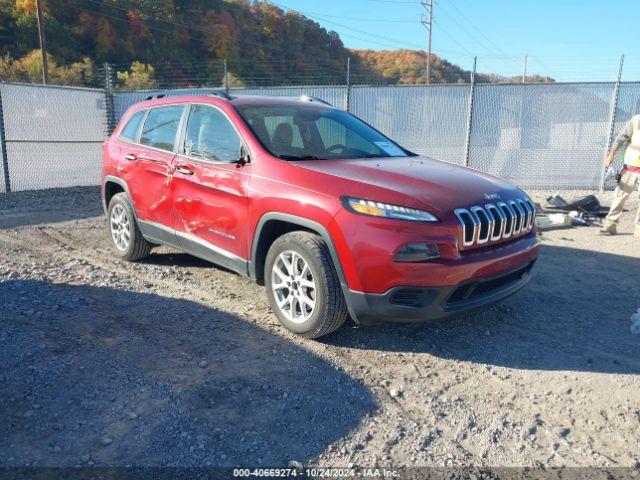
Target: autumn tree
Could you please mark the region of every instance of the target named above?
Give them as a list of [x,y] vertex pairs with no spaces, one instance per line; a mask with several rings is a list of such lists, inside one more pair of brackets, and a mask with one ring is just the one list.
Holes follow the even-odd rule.
[[[42,80],[42,58],[39,50],[35,50],[17,60],[13,60],[10,56],[6,55],[0,59],[0,81],[15,82],[23,82],[40,83]],[[93,63],[89,58],[85,58],[78,62],[74,62],[69,65],[64,66],[60,66],[52,55],[48,53],[47,57],[49,70],[50,82],[54,84],[63,85],[88,85],[93,84],[95,80]]]
[[[49,50],[58,65],[72,68],[59,75],[59,81],[67,82],[79,75],[73,71],[88,72],[83,59],[88,57],[96,64],[111,63],[122,72],[122,84],[151,86],[160,84],[164,87],[208,85],[219,84],[222,78],[221,61],[225,59],[236,78],[246,84],[285,84],[306,83],[341,84],[345,83],[347,58],[351,57],[352,81],[356,83],[383,84],[426,84],[425,52],[408,50],[379,51],[365,50],[348,50],[337,33],[326,29],[313,20],[293,10],[284,10],[269,2],[248,0],[62,0],[45,2],[46,7],[44,18]],[[13,59],[23,59],[39,46],[34,0],[0,0],[0,56],[8,55]],[[469,82],[469,72],[433,54],[431,79],[433,83]],[[478,74],[477,81],[510,81],[499,76]],[[20,75],[26,76],[35,59],[25,60]],[[2,61],[4,71],[13,68],[13,62]],[[543,82],[547,79],[530,77]]]
[[120,87],[125,90],[138,90],[153,89],[158,87],[158,84],[154,77],[155,75],[155,70],[153,66],[136,61],[134,61],[131,66],[129,71],[121,71],[117,72],[117,79]]

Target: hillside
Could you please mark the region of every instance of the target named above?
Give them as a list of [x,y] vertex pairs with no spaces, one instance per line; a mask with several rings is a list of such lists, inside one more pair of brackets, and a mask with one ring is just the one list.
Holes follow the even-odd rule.
[[[352,50],[360,64],[374,72],[376,76],[381,78],[383,83],[398,84],[426,84],[426,52],[402,49],[400,50],[384,50],[380,51],[366,50]],[[470,81],[470,72],[450,63],[432,54],[431,71],[431,83],[462,83]],[[367,79],[364,70],[362,74],[356,76],[356,80],[362,80],[366,83],[374,83],[378,78]],[[477,80],[482,79],[479,75]]]
[[[101,68],[106,61],[114,65],[116,85],[123,88],[176,87],[221,84],[226,60],[231,85],[310,84],[341,84],[345,82],[347,58],[352,57],[352,82],[357,83],[380,84],[413,84],[425,82],[425,53],[411,50],[377,51],[346,49],[336,31],[328,31],[315,22],[296,12],[283,10],[269,3],[244,0],[43,0],[52,83],[98,85],[103,83]],[[41,81],[35,0],[0,0],[0,81]],[[470,73],[434,55],[432,59],[432,81],[452,83],[469,81]],[[502,81],[499,76],[478,76],[481,81]]]
[[[355,75],[355,80],[360,83],[413,84],[426,84],[426,52],[401,49],[376,51],[370,50],[351,50],[352,54],[362,67],[359,74]],[[432,54],[431,60],[431,83],[469,83],[471,72],[451,63],[444,59]],[[494,74],[477,73],[476,82],[484,83],[520,82],[522,77],[505,77]],[[554,82],[551,78],[534,75],[527,77],[527,82]],[[374,76],[367,79],[367,70],[374,72]]]

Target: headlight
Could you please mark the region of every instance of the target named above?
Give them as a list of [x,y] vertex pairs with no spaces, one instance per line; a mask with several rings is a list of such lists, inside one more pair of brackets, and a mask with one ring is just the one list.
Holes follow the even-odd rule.
[[343,205],[349,210],[355,213],[371,216],[410,221],[435,222],[439,219],[429,212],[402,206],[393,205],[374,201],[349,197],[342,197]]

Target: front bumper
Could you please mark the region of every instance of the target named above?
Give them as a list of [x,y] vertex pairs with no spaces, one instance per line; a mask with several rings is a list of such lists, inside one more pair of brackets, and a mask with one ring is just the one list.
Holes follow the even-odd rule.
[[530,281],[531,271],[535,263],[535,259],[525,266],[498,276],[471,280],[453,286],[427,287],[395,287],[382,294],[363,293],[349,290],[347,294],[347,301],[351,315],[358,324],[371,325],[386,322],[414,322],[444,318],[463,312],[475,310],[498,302],[516,293]]

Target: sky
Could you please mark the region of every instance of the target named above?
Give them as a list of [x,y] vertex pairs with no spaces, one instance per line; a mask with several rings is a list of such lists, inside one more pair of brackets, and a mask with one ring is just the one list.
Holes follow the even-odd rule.
[[[611,81],[617,78],[621,54],[625,53],[623,81],[640,80],[640,49],[638,38],[638,26],[640,22],[640,3],[631,0],[612,2],[604,0],[539,0],[535,1],[515,0],[435,0],[432,46],[433,53],[468,70],[472,68],[474,55],[478,57],[478,71],[509,76],[522,75],[527,55],[527,73],[551,76],[558,81]],[[316,21],[325,28],[339,33],[346,47],[350,48],[379,50],[402,48],[426,50],[426,29],[420,22],[420,15],[427,12],[418,0],[273,0],[280,6],[297,10]]]

